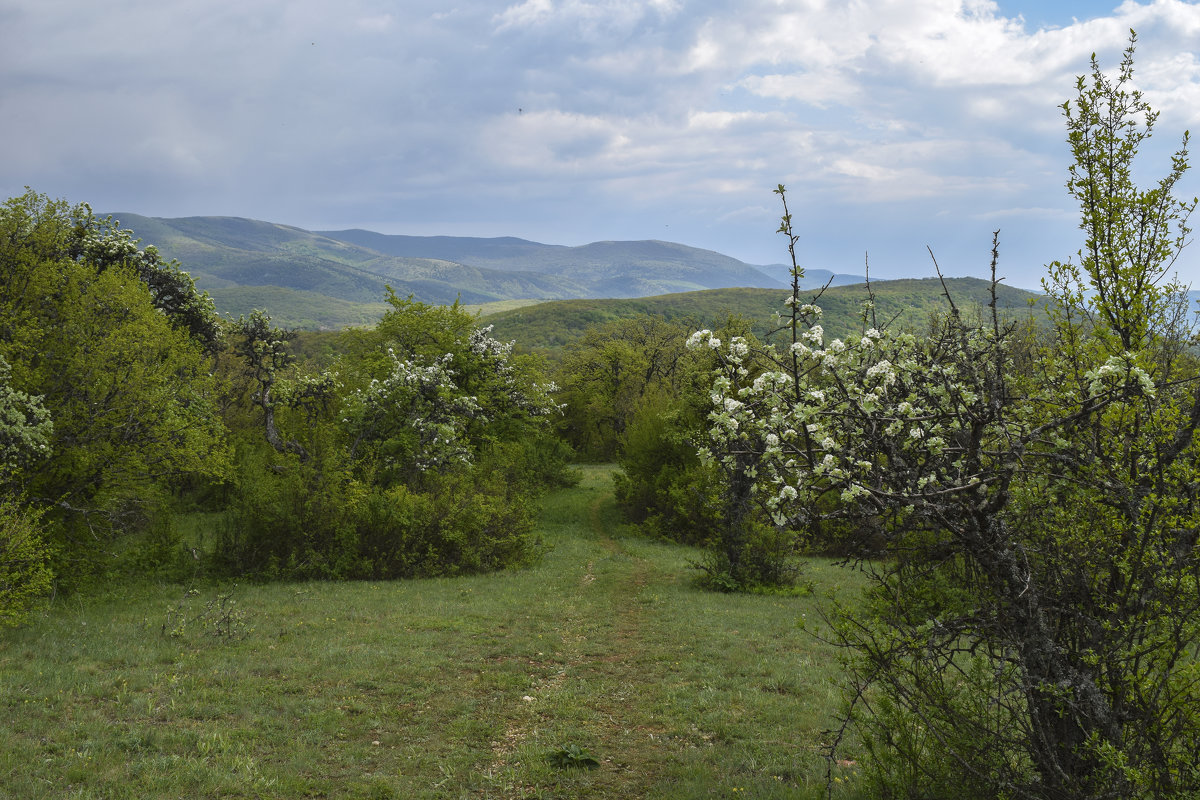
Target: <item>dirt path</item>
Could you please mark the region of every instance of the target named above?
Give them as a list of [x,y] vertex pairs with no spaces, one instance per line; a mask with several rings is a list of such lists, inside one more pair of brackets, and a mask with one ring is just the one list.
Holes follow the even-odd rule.
[[[657,577],[653,563],[632,553],[612,528],[613,495],[610,488],[596,491],[579,516],[589,540],[588,559],[579,566],[573,586],[565,587],[569,593],[567,609],[555,631],[560,641],[558,669],[547,675],[531,676],[530,688],[500,737],[492,743],[492,771],[518,770],[531,748],[566,744],[547,741],[549,731],[572,735],[602,763],[595,775],[606,783],[629,783],[632,797],[648,751],[660,732],[638,701],[636,687],[650,660],[642,634],[647,606],[642,595]],[[513,798],[536,796],[535,786],[517,784],[487,796]]]

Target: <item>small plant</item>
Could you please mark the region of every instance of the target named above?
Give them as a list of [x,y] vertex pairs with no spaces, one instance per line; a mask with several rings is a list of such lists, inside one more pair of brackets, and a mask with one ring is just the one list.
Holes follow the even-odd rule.
[[237,606],[237,601],[232,597],[236,584],[228,593],[219,593],[207,602],[198,613],[191,614],[190,599],[200,595],[199,590],[191,587],[175,605],[167,609],[161,629],[162,634],[174,638],[183,638],[197,623],[202,631],[220,639],[230,641],[243,638],[253,630],[247,624],[250,614]]
[[560,746],[549,754],[547,758],[552,765],[559,769],[577,768],[594,769],[600,766],[599,760],[585,748],[575,744],[568,743]]

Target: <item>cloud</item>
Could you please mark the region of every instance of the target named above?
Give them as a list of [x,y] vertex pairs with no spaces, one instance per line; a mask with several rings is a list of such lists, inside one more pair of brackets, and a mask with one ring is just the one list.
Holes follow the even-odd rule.
[[1059,109],[1094,50],[1104,65],[1116,65],[1131,26],[1139,31],[1136,80],[1162,114],[1158,133],[1174,146],[1182,129],[1200,120],[1200,5],[1180,0],[1123,3],[1114,10],[1077,0],[1079,20],[1035,29],[989,0],[790,0],[562,0],[458,1],[322,0],[113,0],[105,4],[29,3],[0,10],[0,189],[14,195],[26,184],[96,206],[157,215],[236,214],[324,228],[375,221],[471,234],[478,225],[498,234],[609,239],[661,236],[666,223],[677,239],[766,263],[775,259],[774,225],[761,212],[777,182],[795,186],[798,207],[826,243],[812,241],[814,258],[861,260],[862,236],[924,240],[973,236],[984,220],[1031,208],[1030,244],[1059,252],[1077,235],[1072,221],[1038,209],[1071,209],[1062,187],[1068,156]]

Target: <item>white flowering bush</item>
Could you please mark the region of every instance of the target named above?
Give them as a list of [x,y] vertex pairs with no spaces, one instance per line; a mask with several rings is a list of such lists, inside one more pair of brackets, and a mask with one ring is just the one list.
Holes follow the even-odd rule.
[[442,467],[455,463],[468,464],[472,462],[472,451],[467,440],[467,426],[473,419],[486,423],[486,416],[476,398],[461,394],[454,380],[454,372],[448,365],[453,359],[453,353],[425,364],[421,358],[402,359],[389,349],[392,370],[382,379],[373,379],[368,386],[352,395],[343,414],[342,422],[354,442],[352,452],[356,454],[364,443],[373,443],[384,470],[425,470]]
[[[847,648],[849,712],[840,731],[856,727],[872,756],[869,769],[886,796],[1185,797],[1200,791],[1200,691],[1195,669],[1200,631],[1200,442],[1200,374],[1183,286],[1162,278],[1188,233],[1187,219],[1196,202],[1175,200],[1170,191],[1187,168],[1186,149],[1176,154],[1170,174],[1149,191],[1131,185],[1129,163],[1155,118],[1138,94],[1125,89],[1132,71],[1132,46],[1115,81],[1094,66],[1091,83],[1080,78],[1078,104],[1064,106],[1077,162],[1067,186],[1080,202],[1088,237],[1078,265],[1053,263],[1045,286],[1052,301],[1049,325],[1006,320],[993,308],[976,316],[954,306],[922,337],[878,325],[867,300],[861,335],[840,339],[825,337],[810,303],[789,297],[792,346],[745,348],[735,340],[715,345],[722,363],[713,383],[706,455],[729,474],[730,521],[738,523],[756,509],[780,527],[816,531],[832,523],[850,524],[875,548],[856,563],[872,579],[867,604],[833,608],[835,638]],[[701,330],[690,344],[713,348],[714,336]],[[785,205],[783,232],[795,243]]]
[[11,366],[0,356],[0,486],[15,475],[20,468],[49,454],[53,427],[49,411],[42,405],[42,398],[16,390],[11,384]]
[[165,260],[154,245],[145,245],[128,229],[121,228],[119,222],[111,217],[97,218],[89,204],[83,202],[72,209],[74,239],[70,249],[71,257],[85,261],[102,271],[117,267],[131,270],[148,288],[154,305],[167,316],[175,327],[181,329],[212,353],[219,345],[220,329],[213,302],[207,293],[198,290],[191,276],[183,270],[178,262]]
[[[436,355],[413,350],[405,353],[406,343],[393,340],[395,346],[386,347],[387,371],[347,397],[340,421],[351,444],[352,458],[370,458],[388,481],[410,481],[429,470],[474,465],[482,450],[504,439],[507,433],[521,429],[531,433],[545,426],[538,421],[558,413],[559,407],[550,396],[556,389],[553,383],[533,380],[513,362],[513,342],[502,342],[491,337],[491,329],[470,326],[439,342],[445,351]],[[418,305],[400,301],[402,311]],[[423,306],[414,311],[425,314]]]
[[17,481],[22,468],[44,458],[49,454],[53,428],[49,413],[41,403],[41,398],[14,389],[11,384],[11,366],[0,356],[0,628],[24,623],[34,602],[50,589],[51,573],[40,527],[40,515],[22,505],[12,487]]

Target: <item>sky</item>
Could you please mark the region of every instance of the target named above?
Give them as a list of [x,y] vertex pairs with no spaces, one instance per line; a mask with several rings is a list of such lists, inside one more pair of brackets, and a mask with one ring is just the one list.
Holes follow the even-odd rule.
[[[20,195],[26,187],[101,210],[164,217],[203,215],[241,216],[318,230],[352,228],[416,235],[513,236],[566,246],[606,240],[659,239],[715,250],[755,265],[787,261],[775,186],[787,185],[801,265],[885,279],[933,275],[931,253],[947,276],[988,276],[992,233],[1000,230],[999,275],[1012,285],[1036,289],[1046,263],[1071,257],[1082,245],[1077,209],[1064,187],[1070,156],[1060,104],[1071,98],[1093,52],[1105,68],[1116,68],[1132,27],[1138,34],[1135,82],[1161,116],[1137,174],[1150,182],[1165,174],[1185,128],[1200,128],[1200,0],[639,0],[0,0],[0,197]],[[1200,289],[1200,243],[1177,261],[1179,277]],[[1185,196],[1200,194],[1200,177],[1189,175],[1181,186]]]

